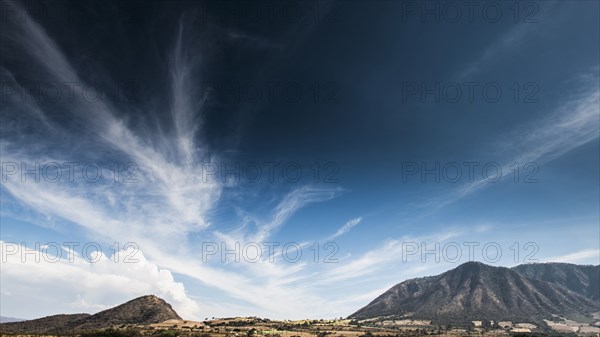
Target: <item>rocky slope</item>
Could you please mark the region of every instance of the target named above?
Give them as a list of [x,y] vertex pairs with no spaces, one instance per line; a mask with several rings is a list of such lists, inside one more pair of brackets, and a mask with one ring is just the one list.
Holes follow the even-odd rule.
[[408,280],[393,287],[367,305],[350,316],[350,318],[367,318],[392,315],[428,319],[441,323],[467,322],[473,320],[515,320],[513,321],[540,323],[543,318],[550,318],[552,314],[587,313],[599,310],[600,302],[565,287],[559,282],[553,283],[543,280],[545,278],[528,278],[517,271],[520,269],[511,269],[503,267],[495,267],[476,262],[468,262],[440,275]]
[[526,264],[517,266],[512,269],[516,271],[527,278],[540,280],[560,285],[570,290],[580,294],[590,299],[596,300],[600,300],[600,266],[567,264],[568,263],[538,263],[534,264]]
[[146,324],[157,323],[172,319],[182,319],[167,302],[153,295],[148,295],[137,298],[113,308],[102,311],[92,315],[87,314],[55,315],[33,320],[0,324],[0,333],[56,333],[73,332],[102,329],[106,328],[115,327],[124,324]]

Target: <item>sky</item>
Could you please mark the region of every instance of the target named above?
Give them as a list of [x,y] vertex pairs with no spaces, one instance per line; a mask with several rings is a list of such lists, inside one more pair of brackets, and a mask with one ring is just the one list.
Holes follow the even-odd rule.
[[1,190],[1,315],[30,319],[58,313],[96,312],[149,293],[165,298],[183,318],[250,316],[287,319],[347,317],[395,284],[411,278],[439,274],[469,260],[505,267],[534,262],[600,263],[600,216],[599,3],[595,1],[468,2],[358,1],[252,2],[130,1],[42,2],[2,0],[0,43],[1,106],[0,110]]

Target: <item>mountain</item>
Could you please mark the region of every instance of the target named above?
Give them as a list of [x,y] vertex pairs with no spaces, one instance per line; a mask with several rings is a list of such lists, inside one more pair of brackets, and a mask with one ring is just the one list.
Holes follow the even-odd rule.
[[61,314],[57,315],[49,316],[38,319],[7,323],[0,324],[0,333],[21,333],[42,334],[56,332],[65,332],[71,330],[86,318],[90,316],[89,314]]
[[585,297],[595,300],[600,300],[600,266],[567,264],[568,263],[545,263],[541,264],[526,264],[517,266],[512,269],[516,271],[527,278],[540,280],[560,285]]
[[0,323],[4,323],[13,322],[23,321],[23,319],[11,317],[0,316]]
[[145,324],[158,323],[172,319],[176,319],[180,320],[181,318],[167,302],[153,295],[148,295],[137,298],[115,307],[97,313],[93,315],[87,314],[57,315],[32,320],[0,324],[0,333],[50,333],[73,332],[91,330],[103,329],[126,324]]
[[552,314],[587,313],[599,310],[600,302],[569,289],[558,283],[553,283],[539,279],[526,277],[514,269],[490,266],[477,262],[467,262],[445,273],[435,276],[411,279],[396,285],[350,316],[350,318],[368,318],[393,315],[400,316],[411,316],[418,319],[428,319],[440,323],[462,323],[477,320],[509,320],[521,322],[541,323],[544,318],[551,318]]

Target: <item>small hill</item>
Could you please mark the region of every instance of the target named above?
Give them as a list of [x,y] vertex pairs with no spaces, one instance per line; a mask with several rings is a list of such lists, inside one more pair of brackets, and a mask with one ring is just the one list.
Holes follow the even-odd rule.
[[89,314],[58,314],[37,319],[6,323],[0,324],[0,333],[27,333],[44,334],[56,331],[67,331],[69,327],[75,326],[81,322],[86,318],[92,316]]
[[159,323],[171,319],[182,319],[166,301],[153,295],[142,296],[113,308],[102,311],[87,318],[82,324],[77,327],[80,330],[87,330],[100,329],[123,324],[144,324]]
[[181,318],[167,302],[153,295],[148,295],[137,298],[113,308],[102,311],[93,315],[85,314],[61,315],[55,315],[33,320],[0,324],[0,333],[56,333],[73,332],[102,329],[118,326],[124,324],[141,324],[145,325],[162,322],[167,320],[174,319],[181,320]]

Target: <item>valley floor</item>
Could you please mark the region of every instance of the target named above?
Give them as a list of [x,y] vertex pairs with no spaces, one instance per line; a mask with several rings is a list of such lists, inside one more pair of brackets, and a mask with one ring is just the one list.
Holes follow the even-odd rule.
[[442,336],[561,336],[569,335],[596,336],[600,333],[600,327],[588,325],[583,327],[578,323],[571,321],[561,323],[547,322],[557,331],[551,332],[541,330],[533,324],[508,322],[491,322],[474,321],[467,327],[459,327],[435,325],[426,320],[397,319],[395,320],[382,318],[358,321],[344,319],[332,320],[273,321],[271,320],[251,317],[247,318],[213,319],[202,322],[185,320],[170,320],[160,323],[145,325],[137,325],[133,324],[116,326],[109,330],[72,334],[85,337],[119,336],[126,337],[148,336],[167,337],[185,336],[204,337],[388,337],[433,335]]

